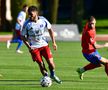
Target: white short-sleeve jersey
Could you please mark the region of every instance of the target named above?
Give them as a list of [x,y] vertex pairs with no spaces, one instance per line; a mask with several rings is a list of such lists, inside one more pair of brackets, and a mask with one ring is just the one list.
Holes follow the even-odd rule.
[[26,20],[25,24],[24,25],[22,30],[21,35],[24,36],[26,35],[31,46],[32,47],[40,48],[41,47],[49,45],[48,44],[44,35],[45,29],[45,28],[50,29],[51,29],[51,25],[47,19],[42,16],[39,16],[37,22],[31,21],[30,19]]
[[18,30],[22,30],[22,27],[20,26],[23,26],[24,23],[26,18],[26,12],[22,11],[20,12],[19,13],[17,19],[21,21],[20,22],[21,25],[20,25],[17,23],[16,22],[15,29]]

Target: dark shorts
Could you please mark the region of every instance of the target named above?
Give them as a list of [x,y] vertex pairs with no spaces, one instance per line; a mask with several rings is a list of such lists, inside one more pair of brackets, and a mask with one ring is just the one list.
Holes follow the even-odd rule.
[[52,58],[52,54],[50,50],[49,46],[43,46],[45,47],[38,48],[30,52],[32,57],[33,61],[35,61],[39,63],[42,62],[42,58],[43,56],[46,60],[50,60],[48,59]]
[[101,62],[100,63],[101,58],[100,53],[99,55],[98,51],[95,51],[95,52],[88,54],[83,53],[83,56],[90,62],[94,64],[100,64]]
[[16,32],[16,38],[21,40],[21,31],[19,30],[15,30]]

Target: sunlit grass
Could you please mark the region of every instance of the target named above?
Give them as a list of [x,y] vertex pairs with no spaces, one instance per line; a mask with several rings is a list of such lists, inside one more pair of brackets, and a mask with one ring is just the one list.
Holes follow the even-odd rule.
[[[57,42],[58,48],[58,50],[57,51],[53,51],[52,48],[51,48],[56,66],[56,73],[60,78],[63,82],[61,85],[57,84],[58,83],[53,82],[52,86],[48,88],[44,88],[40,86],[40,80],[42,76],[39,70],[37,63],[33,62],[29,53],[26,47],[23,44],[23,47],[21,48],[24,52],[24,54],[18,54],[15,52],[16,44],[12,44],[9,50],[6,47],[6,43],[0,43],[0,74],[4,75],[2,76],[4,77],[0,78],[0,90],[107,90],[108,86],[108,78],[105,73],[104,70],[104,68],[100,68],[90,71],[86,72],[83,81],[79,79],[77,72],[76,74],[76,69],[85,65],[88,64],[88,63],[82,55],[81,50],[80,42]],[[100,54],[103,56],[108,58],[108,52],[106,48],[102,49],[99,49]],[[101,44],[105,42],[99,42]],[[48,69],[47,63],[46,66]],[[52,46],[50,43],[50,47]]]

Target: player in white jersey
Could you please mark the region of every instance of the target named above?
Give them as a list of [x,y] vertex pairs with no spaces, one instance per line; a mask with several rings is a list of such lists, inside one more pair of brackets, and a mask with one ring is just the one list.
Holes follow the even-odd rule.
[[43,76],[48,76],[48,73],[46,67],[45,69],[45,65],[44,62],[42,58],[43,56],[46,60],[48,64],[50,72],[50,77],[56,81],[56,82],[60,84],[62,83],[60,79],[55,75],[55,63],[54,65],[52,54],[48,45],[48,41],[47,43],[46,39],[43,34],[44,34],[45,28],[47,28],[49,32],[50,36],[51,37],[54,50],[58,49],[57,48],[56,41],[55,43],[54,33],[51,27],[51,25],[48,20],[41,16],[38,16],[38,12],[37,7],[33,6],[30,6],[28,10],[29,17],[27,21],[25,23],[23,27],[21,35],[22,35],[22,40],[23,40],[25,44],[28,48],[31,54],[33,61],[36,61],[38,64],[41,72]]
[[22,39],[21,41],[21,37],[20,33],[22,30],[22,28],[26,18],[26,13],[28,9],[28,6],[27,5],[23,5],[23,7],[22,11],[20,11],[17,17],[17,21],[15,27],[15,32],[16,36],[15,39],[11,40],[8,40],[7,43],[7,48],[9,48],[12,42],[13,43],[18,43],[18,45],[16,49],[16,52],[19,53],[23,53],[20,49],[23,43]]

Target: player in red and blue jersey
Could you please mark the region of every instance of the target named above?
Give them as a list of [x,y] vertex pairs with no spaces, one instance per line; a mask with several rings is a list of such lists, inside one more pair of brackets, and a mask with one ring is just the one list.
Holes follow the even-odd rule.
[[88,20],[88,21],[85,26],[83,30],[82,35],[81,43],[83,56],[87,59],[90,63],[85,66],[81,68],[78,68],[77,71],[79,75],[80,79],[84,80],[83,79],[83,76],[85,71],[91,70],[97,68],[97,67],[101,67],[102,63],[105,67],[105,71],[108,76],[108,59],[101,57],[102,56],[98,53],[97,49],[105,47],[108,47],[108,45],[106,44],[102,45],[96,44],[96,27],[95,29],[96,20],[92,15]]

